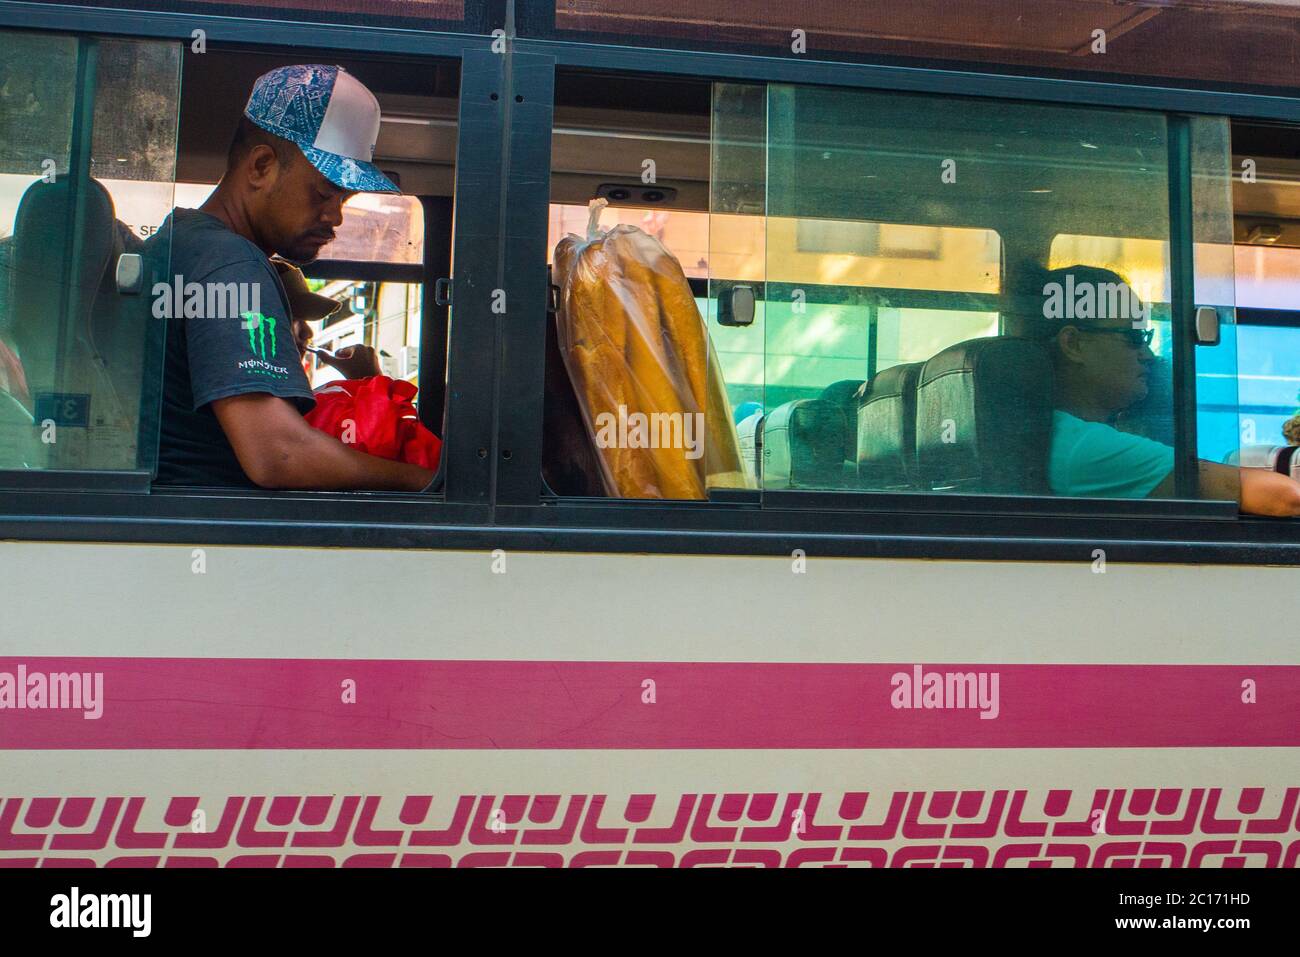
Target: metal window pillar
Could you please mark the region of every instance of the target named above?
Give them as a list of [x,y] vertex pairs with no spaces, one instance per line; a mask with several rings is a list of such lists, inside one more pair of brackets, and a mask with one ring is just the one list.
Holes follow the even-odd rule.
[[1170,314],[1171,318],[1173,407],[1175,443],[1175,494],[1179,499],[1199,498],[1198,485],[1195,361],[1195,268],[1194,264],[1190,118],[1185,115],[1171,115],[1168,120],[1168,162],[1170,261]]

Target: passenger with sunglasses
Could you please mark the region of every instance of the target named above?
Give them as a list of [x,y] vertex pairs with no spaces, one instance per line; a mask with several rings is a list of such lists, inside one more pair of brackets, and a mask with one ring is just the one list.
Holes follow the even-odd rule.
[[[1079,265],[1041,273],[1043,296],[1063,288],[1093,292],[1092,308],[1077,311],[1087,318],[1076,318],[1072,307],[1062,319],[1060,309],[1046,309],[1035,325],[1042,330],[1054,364],[1055,404],[1047,477],[1052,491],[1058,495],[1088,497],[1163,498],[1174,497],[1174,449],[1167,445],[1114,427],[1115,417],[1147,396],[1156,357],[1150,348],[1154,334],[1147,309],[1106,309],[1105,303],[1138,303],[1136,295],[1119,275],[1109,270]],[[1199,491],[1201,498],[1239,501],[1242,512],[1276,516],[1300,516],[1300,485],[1287,476],[1261,469],[1247,469],[1201,460],[1199,470]],[[1113,295],[1117,283],[1122,295]]]

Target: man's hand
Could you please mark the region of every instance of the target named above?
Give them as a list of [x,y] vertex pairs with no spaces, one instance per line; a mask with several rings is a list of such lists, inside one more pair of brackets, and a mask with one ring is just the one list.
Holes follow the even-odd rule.
[[315,352],[321,361],[335,368],[348,379],[358,379],[378,375],[382,372],[378,353],[371,347],[364,345],[344,347],[331,355],[323,351]]
[[211,404],[244,472],[255,484],[264,488],[312,490],[367,490],[422,491],[432,482],[435,473],[421,467],[365,454],[310,426],[290,401],[265,393],[250,393],[217,400]]

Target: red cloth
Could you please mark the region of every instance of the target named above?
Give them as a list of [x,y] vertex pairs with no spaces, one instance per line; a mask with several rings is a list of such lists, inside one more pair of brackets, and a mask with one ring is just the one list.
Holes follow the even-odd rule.
[[379,375],[362,379],[334,381],[315,391],[316,406],[304,417],[309,424],[363,452],[436,470],[439,462],[441,447],[440,439],[420,423],[412,401],[419,390],[413,383]]
[[30,398],[22,364],[15,353],[2,341],[0,341],[0,391],[6,391],[20,400],[26,400]]

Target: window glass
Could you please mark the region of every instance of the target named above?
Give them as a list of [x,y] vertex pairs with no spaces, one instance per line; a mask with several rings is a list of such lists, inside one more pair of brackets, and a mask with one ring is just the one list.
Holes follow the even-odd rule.
[[[309,284],[317,294],[327,296],[341,303],[339,311],[325,319],[308,322],[312,331],[311,346],[333,353],[348,346],[365,345],[378,351],[381,372],[395,379],[406,379],[419,387],[419,360],[422,295],[422,285],[396,282],[361,282],[350,280],[309,280]],[[336,369],[323,362],[314,354],[309,354],[306,369],[313,388],[344,377]]]
[[[345,204],[343,221],[335,233],[335,239],[321,250],[319,259],[419,265],[423,262],[424,238],[424,220],[423,209],[417,196],[394,194],[362,194],[353,195]],[[199,208],[215,188],[215,183],[177,183],[175,189],[175,204],[180,207]]]
[[[845,489],[1120,498],[1173,496],[1175,398],[1160,380],[1172,357],[1168,326],[1169,144],[1163,115],[773,84],[766,95],[764,378],[761,475],[764,489]],[[1201,248],[1231,234],[1230,207],[1203,203],[1196,230],[1198,294],[1210,301],[1211,257]],[[1211,141],[1193,166],[1209,188],[1226,189],[1228,161]]]
[[641,79],[574,73],[558,75],[551,161],[551,203],[548,246],[556,308],[547,330],[544,481],[557,494],[652,499],[705,499],[712,488],[742,488],[752,481],[741,461],[730,403],[740,376],[753,375],[753,343],[717,342],[711,322],[707,284],[720,268],[735,269],[743,258],[762,264],[762,245],[750,239],[720,267],[708,208],[710,146],[709,83],[697,80],[645,81]]
[[1283,309],[1292,310],[1300,308],[1300,248],[1252,245],[1241,244],[1234,247],[1237,306],[1244,308]]
[[[0,468],[152,470],[156,456],[162,325],[151,317],[152,278],[166,274],[167,249],[152,236],[171,208],[175,165],[180,48],[173,44],[5,34],[0,45],[0,201],[0,464]],[[74,87],[79,64],[86,79],[80,91]]]
[[[468,3],[463,0],[281,0],[273,4],[262,0],[153,0],[146,4],[138,0],[97,0],[96,6],[246,18],[259,17],[275,20],[301,20],[331,23],[352,23],[371,26],[380,25],[408,26],[479,33],[488,33],[486,4]],[[36,0],[36,2],[56,3],[60,0]]]
[[[653,236],[674,252],[687,278],[705,279],[710,275],[709,252],[709,218],[707,213],[687,210],[620,206],[607,209],[600,218],[604,228],[622,224],[632,225]],[[588,206],[572,204],[551,204],[548,233],[548,264],[552,264],[555,246],[564,235],[585,233],[589,217]]]
[[[1289,435],[1282,427],[1300,413],[1300,327],[1253,325],[1244,323],[1237,326],[1237,348],[1240,367],[1238,405],[1224,412],[1240,414],[1240,444],[1275,446],[1299,444],[1292,425]],[[1230,420],[1236,425],[1236,415]]]
[[846,3],[841,0],[804,0],[798,4],[769,0],[553,0],[551,19],[524,18],[523,32],[571,39],[581,36],[640,46],[689,47],[715,50],[722,46],[818,59],[854,59],[974,65],[997,64],[1073,74],[1100,74],[1122,79],[1159,77],[1284,87],[1297,85],[1292,65],[1300,52],[1296,5],[1284,0],[1113,3],[1094,0],[970,0],[956,5],[946,0],[873,0],[869,3]]
[[336,232],[335,240],[321,250],[320,259],[414,264],[419,266],[423,260],[424,226],[423,209],[417,196],[391,194],[358,194],[347,200],[343,223]]
[[1192,207],[1194,306],[1213,310],[1218,320],[1217,343],[1193,346],[1196,383],[1194,402],[1195,449],[1199,458],[1218,463],[1237,460],[1244,439],[1249,435],[1249,444],[1255,444],[1256,424],[1242,405],[1241,346],[1236,318],[1237,300],[1233,168],[1230,122],[1223,117],[1193,117],[1189,122]]

